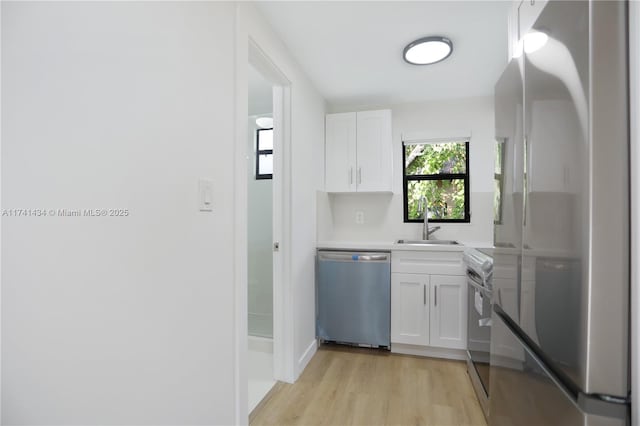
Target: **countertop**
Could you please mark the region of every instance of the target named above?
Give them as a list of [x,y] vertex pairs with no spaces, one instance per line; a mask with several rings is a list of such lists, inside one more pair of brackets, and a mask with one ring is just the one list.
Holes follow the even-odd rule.
[[398,244],[393,241],[319,241],[316,245],[318,249],[356,250],[357,251],[368,250],[391,251],[435,251],[439,252],[446,251],[455,251],[462,252],[466,247],[482,248],[488,248],[493,246],[487,243],[480,243],[459,241],[460,245],[420,245]]

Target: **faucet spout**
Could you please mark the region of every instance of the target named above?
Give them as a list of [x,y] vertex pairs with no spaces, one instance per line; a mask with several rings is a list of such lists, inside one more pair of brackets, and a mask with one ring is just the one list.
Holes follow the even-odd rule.
[[423,225],[422,240],[429,240],[430,235],[440,229],[440,226],[437,226],[431,229],[430,230],[429,224],[428,213],[427,200],[425,196],[422,196],[419,201],[418,209],[422,212],[423,216]]
[[428,240],[430,234],[429,230],[428,209],[427,204],[427,200],[425,196],[422,196],[420,200],[420,204],[423,216],[423,226],[422,239],[424,240]]

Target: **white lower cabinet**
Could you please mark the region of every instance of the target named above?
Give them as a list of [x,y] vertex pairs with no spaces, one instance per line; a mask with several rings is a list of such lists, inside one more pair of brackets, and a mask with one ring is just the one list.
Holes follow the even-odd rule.
[[428,275],[399,273],[393,273],[391,287],[391,341],[397,343],[420,345],[429,345],[429,316],[428,297],[430,293]]
[[467,341],[467,285],[462,262],[462,253],[425,253],[393,252],[392,258],[391,303],[391,345],[402,346],[410,345],[416,354],[421,353],[419,348],[424,348],[423,353],[435,356],[448,356],[443,350],[465,350]]
[[466,349],[467,341],[467,285],[465,276],[454,276],[430,275],[431,294],[433,302],[430,307],[430,346],[457,349]]

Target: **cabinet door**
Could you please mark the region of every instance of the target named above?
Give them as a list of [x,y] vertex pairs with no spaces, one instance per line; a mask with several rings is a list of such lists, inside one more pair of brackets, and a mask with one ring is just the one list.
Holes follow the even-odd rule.
[[467,332],[466,328],[467,322],[467,290],[466,277],[459,276],[430,275],[430,281],[432,302],[430,309],[430,346],[458,349],[466,349]]
[[391,116],[391,110],[380,110],[376,111],[357,112],[357,167],[356,176],[358,192],[379,192],[392,191],[392,149]]
[[342,113],[340,114],[330,114],[326,116],[325,129],[325,188],[327,192],[349,192],[356,191],[356,113]]
[[429,342],[429,318],[428,314],[429,302],[429,275],[414,274],[392,273],[391,308],[391,342],[426,346]]

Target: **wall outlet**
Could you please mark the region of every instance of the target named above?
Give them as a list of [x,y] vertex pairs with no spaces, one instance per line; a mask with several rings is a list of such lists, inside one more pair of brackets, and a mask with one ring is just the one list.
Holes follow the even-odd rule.
[[355,220],[356,224],[360,225],[364,224],[364,212],[362,211],[356,211],[355,216]]

